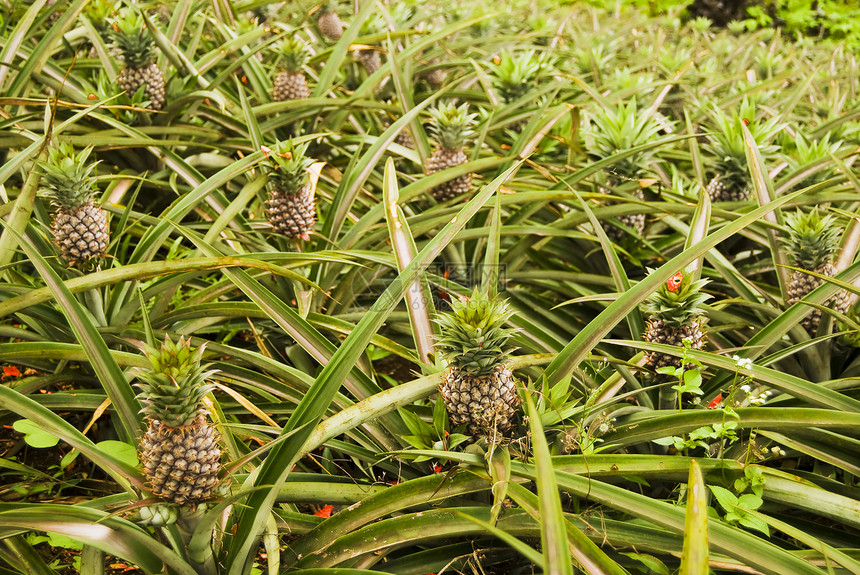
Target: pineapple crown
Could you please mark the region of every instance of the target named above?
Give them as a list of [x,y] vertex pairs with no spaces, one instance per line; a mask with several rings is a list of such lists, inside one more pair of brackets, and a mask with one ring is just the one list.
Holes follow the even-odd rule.
[[142,16],[137,12],[129,8],[122,10],[118,18],[113,21],[111,35],[115,46],[119,49],[122,59],[126,65],[132,68],[142,68],[151,64],[155,57],[155,44]]
[[92,24],[100,30],[104,29],[112,14],[114,13],[115,7],[110,0],[90,0],[84,9],[84,12]]
[[442,357],[448,364],[467,376],[478,377],[492,373],[497,365],[502,364],[514,348],[507,343],[516,330],[503,326],[514,313],[506,300],[490,297],[476,288],[470,297],[459,298],[451,302],[452,311],[438,315],[435,321],[440,328],[440,334],[437,339],[436,348]]
[[532,90],[540,74],[552,68],[548,58],[544,54],[538,55],[533,49],[519,53],[516,57],[509,52],[502,53],[495,62],[489,64],[493,82],[505,102],[509,103],[517,100]]
[[307,170],[314,161],[305,157],[308,144],[294,145],[291,140],[287,142],[278,142],[274,148],[266,153],[267,160],[266,164],[269,177],[274,186],[285,193],[298,193],[308,181],[308,175]]
[[213,385],[203,383],[217,371],[206,369],[201,363],[205,345],[192,349],[190,341],[182,337],[175,343],[167,335],[160,348],[144,345],[143,352],[151,364],[150,368],[140,371],[138,377],[141,382],[135,385],[141,390],[137,397],[144,406],[141,411],[148,420],[161,422],[164,426],[173,428],[190,425],[195,419],[207,413],[202,399],[213,389]]
[[331,13],[337,14],[339,7],[338,3],[334,0],[327,0],[322,3],[319,10],[320,14],[324,14]]
[[[661,128],[655,117],[639,113],[635,99],[631,99],[626,105],[622,103],[616,109],[606,108],[594,115],[588,128],[585,132],[586,143],[592,156],[598,159],[603,159],[613,155],[648,143],[657,136]],[[613,172],[626,179],[638,179],[650,171],[650,164],[655,156],[652,149],[635,153],[615,163],[612,167]]]
[[88,163],[88,159],[93,147],[91,146],[76,154],[73,145],[66,143],[61,143],[48,149],[48,159],[37,163],[43,170],[41,195],[47,198],[55,207],[70,208],[77,208],[92,202],[97,191],[96,184],[96,177],[91,174],[99,162]]
[[809,270],[816,270],[825,264],[832,263],[832,259],[838,248],[839,237],[841,230],[836,224],[835,218],[830,215],[822,215],[817,208],[807,213],[800,211],[787,215],[785,220],[788,236],[782,240],[791,259],[796,266]]
[[778,150],[771,142],[782,127],[775,117],[764,122],[752,121],[755,116],[755,104],[748,100],[744,100],[738,112],[730,116],[718,108],[714,108],[712,118],[714,135],[709,136],[709,142],[705,147],[711,157],[713,170],[727,186],[748,187],[750,180],[742,126],[746,123],[764,160],[772,159]]
[[474,134],[473,126],[477,114],[468,114],[468,104],[465,103],[458,107],[451,103],[437,105],[430,109],[431,124],[429,128],[432,137],[438,142],[442,149],[450,151],[457,151],[462,150],[466,143]]
[[[661,285],[644,303],[643,310],[652,319],[661,319],[666,327],[675,327],[686,324],[692,319],[703,314],[701,304],[712,296],[701,291],[708,281],[704,279],[694,280],[691,275],[683,272],[678,272]],[[649,270],[652,274],[654,270]]]
[[282,40],[277,46],[277,51],[284,69],[289,73],[293,74],[299,72],[302,68],[310,60],[310,51],[307,43],[303,41],[300,37],[293,35]]
[[[830,159],[832,154],[837,153],[842,144],[841,140],[834,143],[830,142],[830,133],[818,140],[810,140],[799,134],[794,141],[796,149],[788,158],[790,165],[797,170],[804,166]],[[797,188],[805,188],[824,181],[833,175],[835,167],[832,163],[828,163],[802,180]]]

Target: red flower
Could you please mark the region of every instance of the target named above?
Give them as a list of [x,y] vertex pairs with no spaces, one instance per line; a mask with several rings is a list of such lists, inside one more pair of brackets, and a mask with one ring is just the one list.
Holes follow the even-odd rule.
[[723,397],[722,393],[720,393],[708,404],[707,408],[710,409],[714,409],[718,407],[722,401]]
[[435,464],[433,467],[433,468],[434,473],[439,473],[443,471],[443,467],[441,465]]
[[325,518],[330,518],[333,510],[333,505],[325,505],[318,511],[314,513],[314,516]]
[[20,376],[20,370],[15,366],[3,366],[3,373],[2,378],[4,379],[8,377],[16,377]]
[[677,292],[682,282],[684,277],[682,272],[678,272],[671,277],[667,282],[667,289],[672,292]]

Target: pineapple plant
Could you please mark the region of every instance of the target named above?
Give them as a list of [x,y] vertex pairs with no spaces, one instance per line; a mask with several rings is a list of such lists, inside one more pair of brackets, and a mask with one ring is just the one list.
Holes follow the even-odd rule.
[[317,20],[317,25],[321,34],[330,40],[335,41],[341,38],[344,30],[344,25],[337,12],[337,2],[329,1],[322,5],[320,9],[320,14]]
[[88,163],[91,147],[76,155],[72,144],[62,144],[49,148],[47,161],[39,164],[43,172],[41,194],[56,208],[52,218],[51,231],[55,242],[60,249],[62,256],[73,265],[79,267],[89,267],[105,253],[109,238],[107,216],[103,209],[95,203],[96,179],[93,173],[97,163]]
[[[468,114],[468,104],[465,103],[458,107],[451,103],[447,103],[433,108],[429,111],[431,118],[430,132],[438,147],[428,160],[426,171],[431,174],[450,168],[461,165],[467,161],[464,147],[474,134],[473,127],[476,114]],[[442,202],[468,192],[471,185],[472,174],[464,174],[430,189],[430,193],[436,201]]]
[[310,92],[303,68],[308,62],[310,55],[307,44],[295,35],[282,40],[278,47],[281,64],[280,68],[276,74],[273,87],[273,101],[280,101],[301,99],[310,97]]
[[[636,100],[632,99],[626,104],[621,104],[615,109],[602,109],[594,115],[589,126],[584,132],[589,155],[597,161],[651,142],[661,130],[660,124],[654,116],[647,116],[638,111]],[[600,192],[610,193],[628,182],[635,182],[635,188],[632,193],[633,199],[644,200],[643,182],[655,175],[651,167],[656,159],[653,150],[644,150],[629,155],[611,165],[609,173],[599,187]],[[636,213],[617,217],[623,229],[603,223],[608,236],[615,241],[621,241],[626,235],[624,228],[633,232],[635,236],[641,238],[645,230],[645,214]]]
[[266,216],[273,229],[277,232],[290,238],[308,240],[315,221],[315,203],[314,194],[307,170],[313,162],[304,156],[308,145],[294,146],[290,142],[285,144],[279,143],[268,155],[268,174],[271,187],[267,201]]
[[139,89],[143,88],[145,96],[149,101],[149,107],[154,110],[161,110],[166,102],[164,79],[163,75],[155,61],[155,44],[141,16],[131,9],[125,9],[114,23],[112,36],[114,44],[120,55],[124,65],[117,77],[117,85],[131,98]]
[[508,344],[514,330],[504,326],[513,314],[506,300],[490,297],[476,288],[470,297],[451,300],[451,311],[440,314],[436,320],[441,330],[435,348],[447,365],[443,375],[440,391],[453,425],[465,424],[472,435],[490,431],[503,433],[511,427],[520,401],[516,391],[516,380],[507,362],[507,356],[515,349]]
[[[821,275],[831,277],[838,273],[832,262],[837,251],[841,229],[837,227],[835,219],[829,215],[822,215],[817,208],[807,213],[799,211],[786,216],[787,237],[783,239],[790,261],[794,266],[802,269],[793,272],[787,288],[787,305],[792,305],[806,296],[826,280],[811,275],[802,270],[812,271]],[[844,315],[850,307],[850,294],[845,290],[841,290],[824,305]],[[821,310],[815,309],[800,322],[811,336],[817,333],[822,313]]]
[[214,373],[201,364],[204,346],[192,349],[190,341],[181,337],[174,343],[168,335],[159,349],[146,345],[143,350],[151,366],[138,374],[140,383],[136,384],[140,391],[138,398],[144,406],[142,410],[148,422],[148,428],[140,443],[140,459],[147,484],[153,495],[167,502],[181,506],[194,505],[212,498],[219,481],[221,452],[218,445],[219,435],[215,427],[207,422],[203,399],[214,387],[206,382]]
[[[704,147],[709,157],[710,171],[712,175],[706,187],[712,202],[743,201],[748,199],[752,188],[752,182],[747,163],[742,126],[745,120],[751,120],[755,113],[755,106],[746,100],[741,106],[740,113],[730,117],[719,109],[714,109],[713,129],[708,142]],[[765,122],[755,122],[749,121],[748,126],[755,140],[760,153],[765,161],[772,159],[778,148],[769,142],[781,128],[775,118]]]
[[[645,341],[683,347],[683,339],[689,339],[691,350],[701,350],[707,341],[703,330],[707,320],[700,305],[711,296],[701,291],[708,280],[693,280],[692,276],[683,272],[678,272],[656,290],[645,302],[643,309],[648,316],[646,330],[643,335]],[[674,356],[657,352],[645,352],[645,364],[653,369],[670,366],[680,367],[681,360]]]

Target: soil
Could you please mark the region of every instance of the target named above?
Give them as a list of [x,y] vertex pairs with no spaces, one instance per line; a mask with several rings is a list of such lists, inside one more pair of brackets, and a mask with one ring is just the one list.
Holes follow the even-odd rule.
[[403,383],[411,381],[417,377],[418,367],[413,363],[397,355],[392,354],[373,362],[374,369],[380,374],[387,375],[399,383]]

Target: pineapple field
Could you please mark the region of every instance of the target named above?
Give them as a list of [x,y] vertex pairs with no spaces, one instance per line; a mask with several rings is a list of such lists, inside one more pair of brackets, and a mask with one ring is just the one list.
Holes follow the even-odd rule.
[[595,575],[860,575],[860,6],[836,0],[536,0],[528,2],[185,0],[0,0],[0,575],[103,574],[238,575]]

